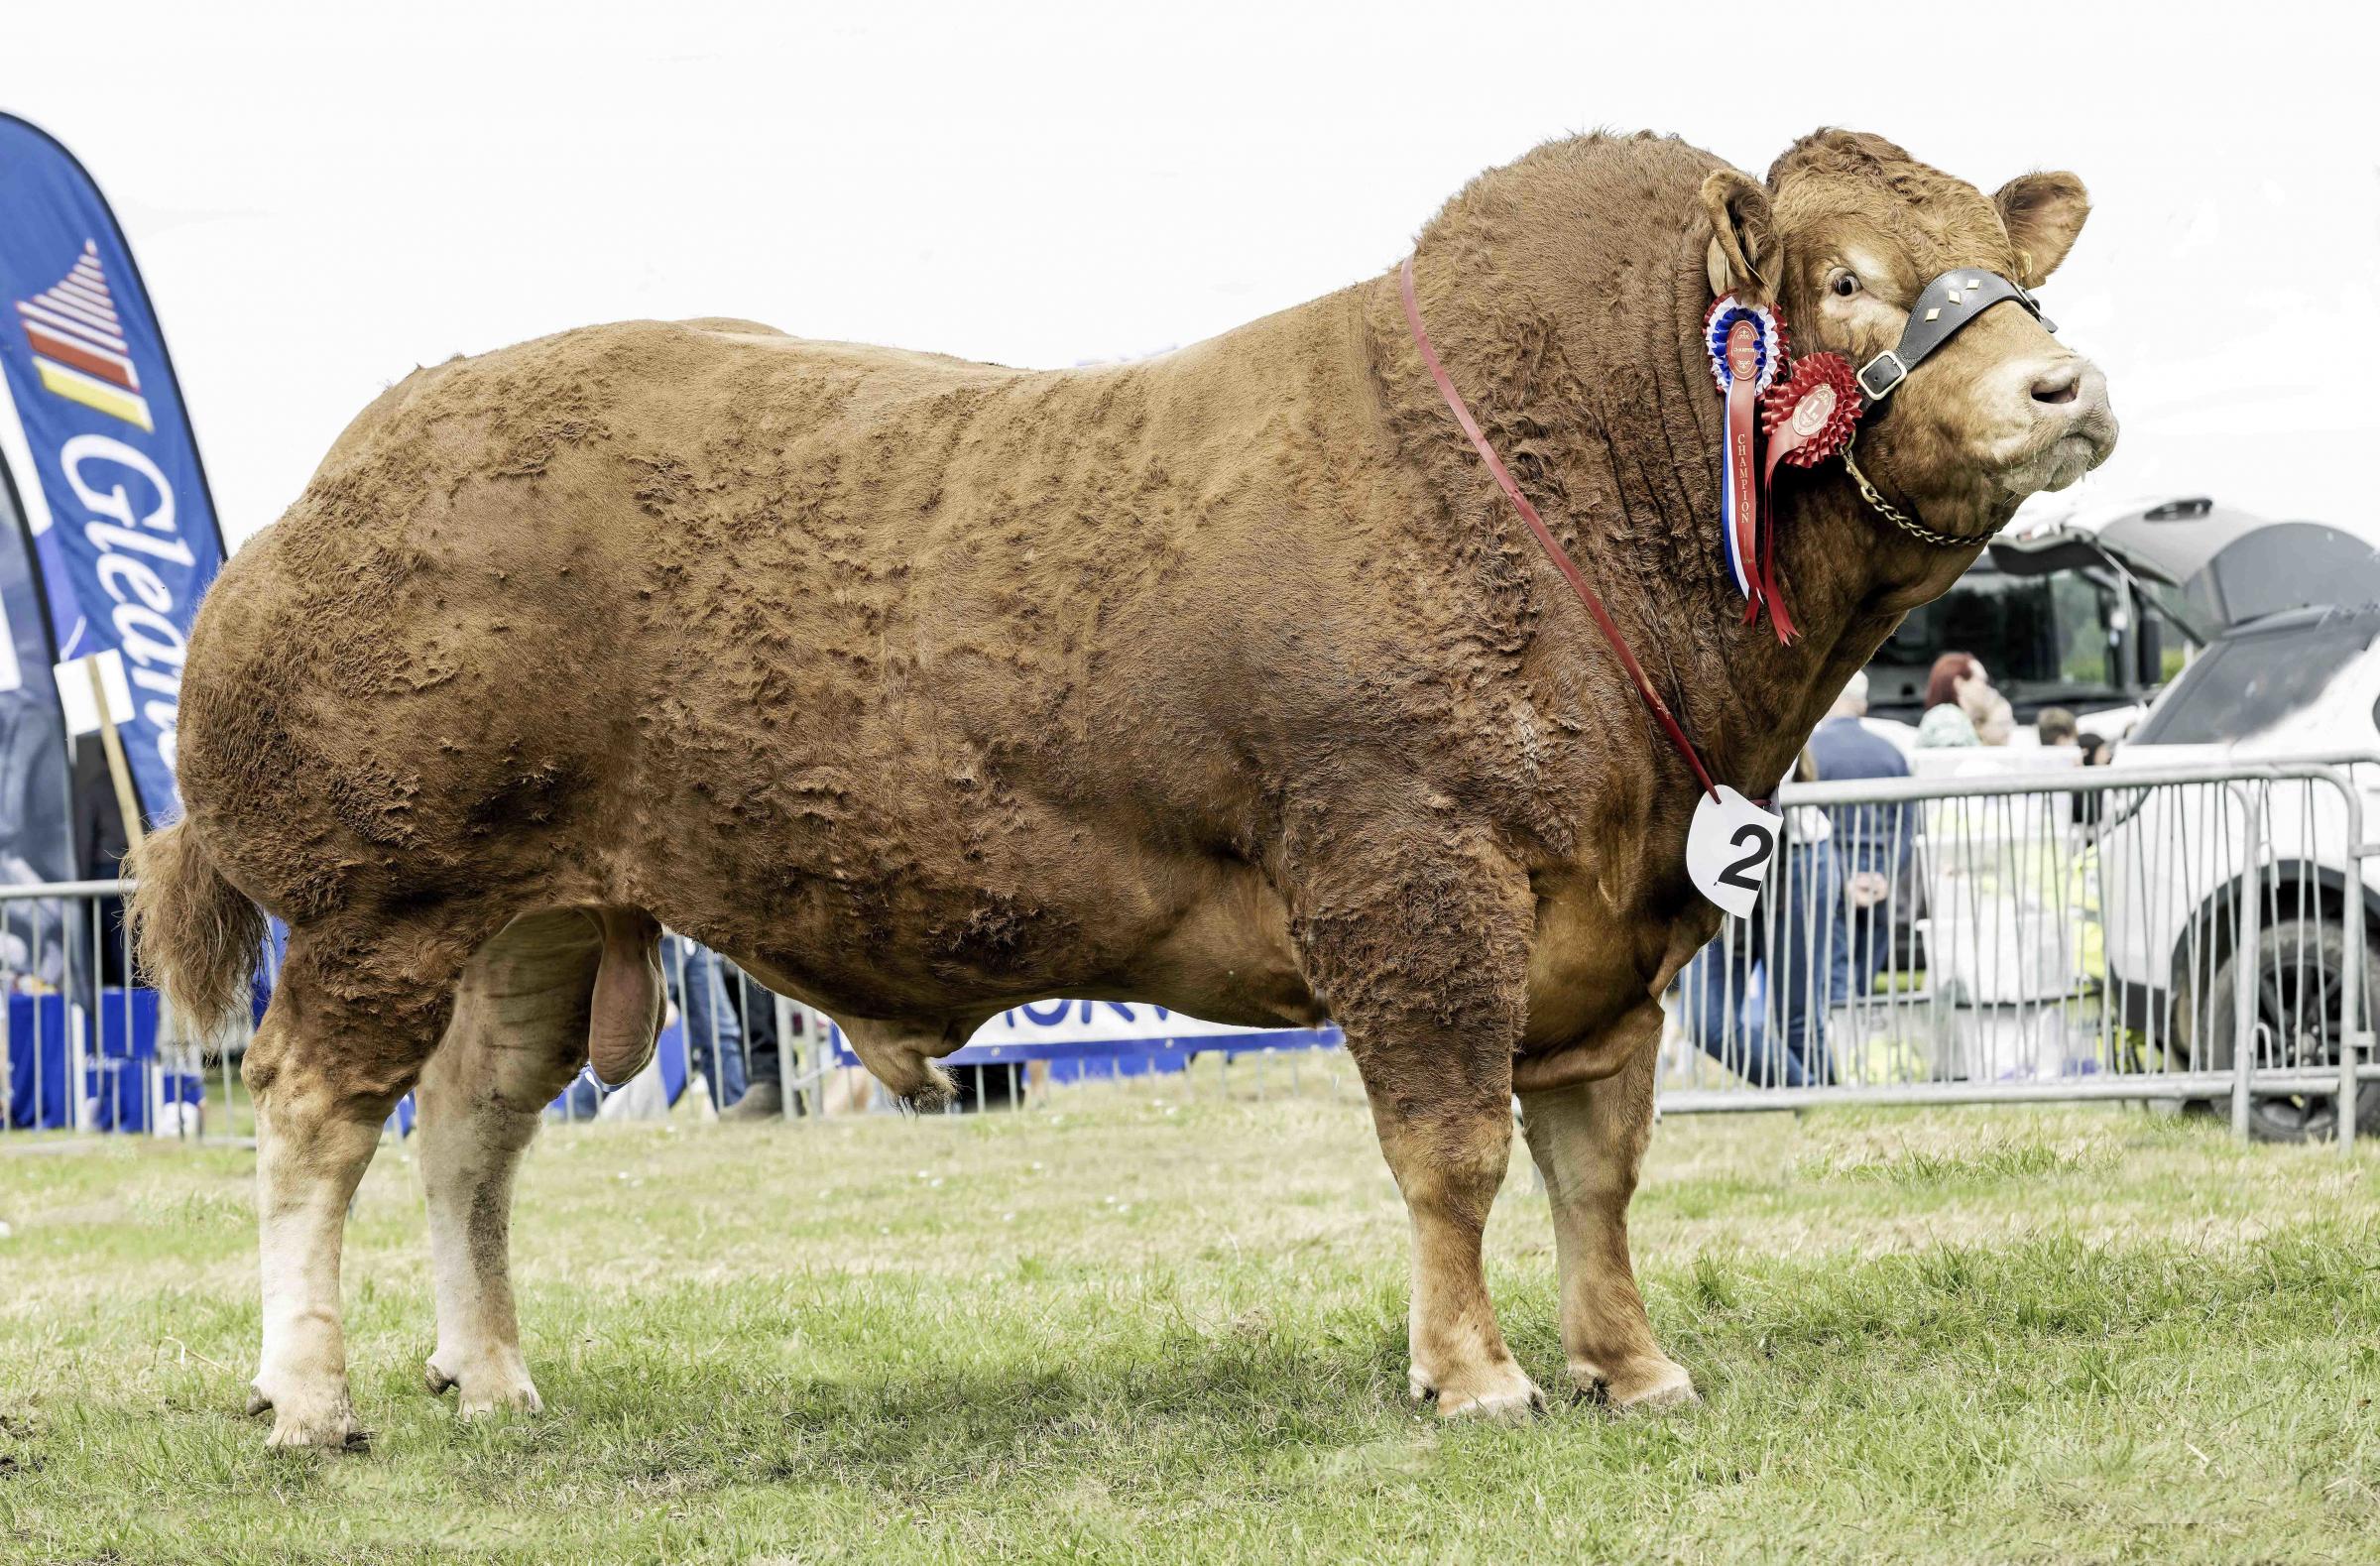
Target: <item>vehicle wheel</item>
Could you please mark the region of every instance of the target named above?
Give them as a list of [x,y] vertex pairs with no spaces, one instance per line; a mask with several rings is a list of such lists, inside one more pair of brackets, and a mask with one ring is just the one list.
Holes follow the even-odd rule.
[[[2343,1035],[2341,983],[2347,969],[2344,929],[2332,922],[2285,921],[2262,933],[2259,943],[2260,981],[2257,1002],[2259,1068],[2336,1071]],[[2336,1137],[2336,1093],[2251,1099],[2249,1131],[2256,1140],[2278,1143],[2321,1142]],[[2236,987],[2244,977],[2241,955],[2233,952],[2216,968],[2211,984],[2207,1057],[2209,1070],[2230,1070],[2233,1062]],[[2380,1081],[2365,1081],[2357,1094],[2356,1135],[2380,1135]],[[2380,977],[2380,954],[2367,949],[2363,979],[2366,1017]],[[2208,1106],[2218,1115],[2228,1115],[2227,1099]]]

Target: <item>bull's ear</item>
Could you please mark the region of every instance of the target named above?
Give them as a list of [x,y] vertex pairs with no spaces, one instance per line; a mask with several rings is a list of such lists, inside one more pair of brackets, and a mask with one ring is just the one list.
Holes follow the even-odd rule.
[[1782,257],[1767,190],[1748,177],[1732,169],[1717,169],[1707,176],[1699,193],[1715,230],[1706,259],[1714,296],[1735,293],[1746,303],[1770,303],[1782,279]]
[[1993,201],[2018,255],[2020,285],[2028,289],[2039,288],[2064,259],[2088,216],[2089,204],[2083,183],[2071,172],[2033,173],[2012,180],[1996,192]]

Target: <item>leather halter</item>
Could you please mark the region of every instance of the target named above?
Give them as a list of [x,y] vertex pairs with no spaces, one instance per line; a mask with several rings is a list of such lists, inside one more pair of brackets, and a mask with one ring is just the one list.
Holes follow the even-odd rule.
[[1927,527],[1902,511],[1884,498],[1857,463],[1853,450],[1854,441],[1846,443],[1839,453],[1861,498],[1875,511],[1904,532],[1925,543],[1938,548],[1970,547],[1987,540],[1988,536],[1970,537],[1942,533]]
[[2057,328],[2026,290],[1999,274],[1975,267],[1943,273],[1927,284],[1911,306],[1905,328],[1897,345],[1875,356],[1855,373],[1861,391],[1869,406],[1882,402],[1916,367],[1993,305],[2004,301],[2016,301],[2054,334]]
[[[1911,306],[1903,332],[1896,346],[1874,356],[1854,374],[1866,411],[1881,403],[1914,369],[1994,304],[2012,301],[2032,314],[2045,329],[2055,334],[2057,327],[2025,289],[2000,274],[1975,267],[1942,273],[1927,284]],[[1984,542],[1931,530],[1888,503],[1858,467],[1847,441],[1841,454],[1863,499],[1880,515],[1920,541],[1937,547],[1966,547]]]

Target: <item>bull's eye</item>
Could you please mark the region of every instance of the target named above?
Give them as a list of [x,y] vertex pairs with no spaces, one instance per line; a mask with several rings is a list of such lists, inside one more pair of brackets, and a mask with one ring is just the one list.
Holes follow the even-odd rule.
[[1862,286],[1856,275],[1846,270],[1835,273],[1830,280],[1829,285],[1832,293],[1839,298],[1848,298],[1858,293]]

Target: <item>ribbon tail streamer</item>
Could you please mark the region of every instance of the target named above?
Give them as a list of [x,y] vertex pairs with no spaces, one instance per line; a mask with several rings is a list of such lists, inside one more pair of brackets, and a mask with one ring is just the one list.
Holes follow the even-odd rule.
[[1773,628],[1781,645],[1790,646],[1800,638],[1779,579],[1775,560],[1777,512],[1773,497],[1773,478],[1782,457],[1800,443],[1799,436],[1787,428],[1773,434],[1760,482],[1759,589],[1769,609]]
[[1761,488],[1754,457],[1757,390],[1749,376],[1733,378],[1726,392],[1726,450],[1724,507],[1730,566],[1746,598],[1745,625],[1755,622],[1762,603],[1758,559]]

